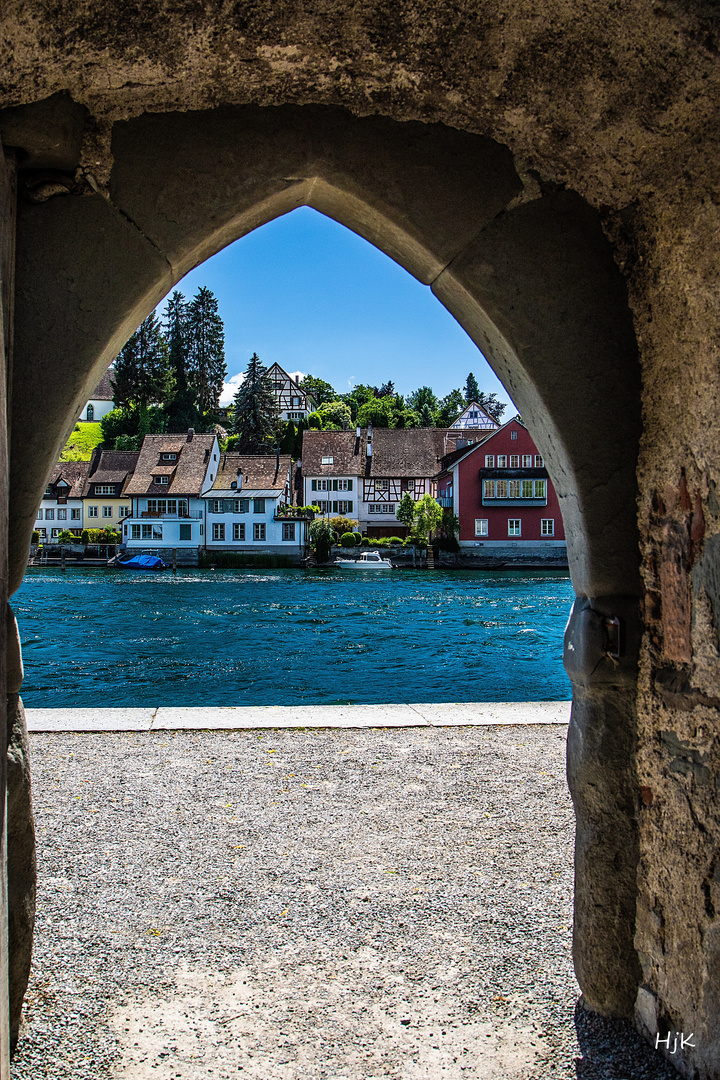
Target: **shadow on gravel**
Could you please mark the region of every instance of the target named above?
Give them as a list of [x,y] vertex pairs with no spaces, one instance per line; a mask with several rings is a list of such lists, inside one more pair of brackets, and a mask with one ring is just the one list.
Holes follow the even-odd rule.
[[678,1080],[679,1074],[660,1053],[643,1040],[629,1021],[603,1017],[585,1010],[580,999],[575,1008],[574,1020],[578,1042],[582,1057],[575,1060],[577,1080]]

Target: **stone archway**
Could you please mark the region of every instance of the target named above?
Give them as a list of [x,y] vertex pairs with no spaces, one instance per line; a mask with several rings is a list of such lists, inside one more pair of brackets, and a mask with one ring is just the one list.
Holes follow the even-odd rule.
[[[149,114],[115,124],[112,135],[113,164],[106,196],[81,186],[74,194],[19,205],[10,476],[10,547],[11,591],[21,580],[36,504],[59,449],[89,389],[140,321],[187,270],[262,223],[303,204],[311,206],[355,230],[394,258],[433,290],[487,355],[533,429],[561,499],[577,601],[567,637],[567,666],[575,687],[567,772],[577,814],[575,963],[586,1004],[603,1014],[631,1016],[641,978],[634,942],[638,860],[635,743],[640,580],[636,513],[640,383],[637,349],[623,282],[596,212],[577,194],[521,181],[509,151],[492,140],[439,125],[355,117],[341,108],[312,106],[237,106],[201,112]],[[605,620],[620,618],[624,640],[620,660],[610,659]]]

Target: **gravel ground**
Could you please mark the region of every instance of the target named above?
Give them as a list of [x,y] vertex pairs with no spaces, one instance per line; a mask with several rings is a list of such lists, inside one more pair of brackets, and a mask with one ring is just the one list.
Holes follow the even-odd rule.
[[353,1080],[443,1078],[447,1080],[646,1080],[678,1076],[626,1026],[583,1014],[570,960],[572,812],[564,780],[565,731],[559,727],[68,734],[33,735],[32,747],[41,875],[35,959],[22,1039],[13,1064],[13,1080],[146,1080],[226,1080]]

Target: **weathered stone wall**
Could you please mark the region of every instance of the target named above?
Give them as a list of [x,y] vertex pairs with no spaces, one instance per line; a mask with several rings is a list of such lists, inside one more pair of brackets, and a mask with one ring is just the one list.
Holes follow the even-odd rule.
[[[645,589],[637,725],[622,753],[638,752],[638,775],[616,762],[628,819],[639,858],[637,944],[644,988],[638,999],[639,1021],[651,1035],[657,1027],[695,1033],[695,1046],[681,1064],[687,1076],[720,1077],[720,955],[720,846],[718,710],[720,706],[720,560],[718,300],[720,172],[718,91],[720,30],[715,6],[702,0],[548,1],[541,5],[509,0],[474,2],[279,3],[139,2],[18,3],[5,5],[0,41],[3,87],[0,138],[22,150],[25,168],[62,170],[78,190],[107,192],[112,169],[113,124],[147,113],[207,109],[233,105],[341,105],[353,114],[435,122],[494,139],[510,150],[523,184],[516,206],[570,187],[598,210],[627,285],[643,377],[643,432],[638,470],[640,539]],[[611,712],[632,718],[634,689],[615,685],[605,695],[597,736]],[[147,272],[149,297],[163,273],[164,257],[156,252],[158,265]],[[592,721],[596,690],[585,691],[584,723]],[[25,174],[31,185],[62,185],[62,179]],[[57,319],[85,317],[80,296],[77,309]],[[605,420],[605,438],[613,439],[612,417]],[[138,239],[138,267],[147,258]],[[574,771],[582,794],[583,769]],[[602,779],[613,787],[612,769]]]

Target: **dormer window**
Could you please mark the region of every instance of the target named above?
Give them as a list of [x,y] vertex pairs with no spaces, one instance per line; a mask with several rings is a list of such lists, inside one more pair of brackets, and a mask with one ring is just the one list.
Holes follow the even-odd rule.
[[169,484],[169,477],[166,475],[161,475],[159,476],[154,476],[153,479],[154,483],[159,485],[166,486]]
[[322,458],[322,465],[334,465],[334,456],[326,456]]
[[166,453],[162,453],[161,457],[163,461],[168,461],[168,462],[177,460],[177,454],[168,452]]

